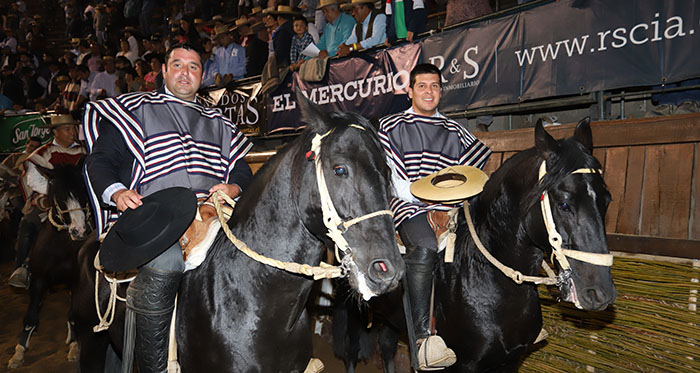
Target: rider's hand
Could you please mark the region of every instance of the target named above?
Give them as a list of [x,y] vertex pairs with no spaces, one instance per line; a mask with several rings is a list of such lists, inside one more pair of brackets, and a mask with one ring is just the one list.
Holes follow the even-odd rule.
[[140,194],[133,190],[127,189],[121,189],[113,194],[111,198],[116,204],[118,210],[123,212],[128,208],[135,209],[143,204],[141,200],[143,198]]
[[[210,194],[220,190],[230,197],[235,199],[241,192],[241,188],[236,184],[218,184],[209,189]],[[219,202],[223,203],[224,202],[223,198],[219,198]]]

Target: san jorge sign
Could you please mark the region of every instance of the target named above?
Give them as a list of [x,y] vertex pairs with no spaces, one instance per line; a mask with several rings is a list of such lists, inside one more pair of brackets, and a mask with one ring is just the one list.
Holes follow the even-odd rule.
[[17,152],[23,150],[28,139],[34,136],[39,137],[43,143],[47,142],[52,136],[51,128],[43,128],[44,122],[39,114],[31,114],[29,115],[11,116],[0,119],[0,152],[7,153]]

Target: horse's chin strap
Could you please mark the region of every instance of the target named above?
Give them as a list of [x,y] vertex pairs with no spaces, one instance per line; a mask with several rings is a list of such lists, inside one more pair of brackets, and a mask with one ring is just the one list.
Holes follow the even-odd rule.
[[[322,167],[321,156],[321,141],[334,130],[330,130],[324,134],[316,134],[312,140],[311,152],[314,156],[314,160],[317,183],[319,191],[324,224],[328,230],[327,235],[335,242],[335,256],[338,261],[342,263],[338,250],[342,251],[345,256],[351,248],[343,234],[348,228],[362,221],[375,217],[383,215],[393,216],[391,210],[379,210],[344,222],[339,216],[335,208],[329,193]],[[363,130],[361,126],[350,124],[349,126]]]
[[[559,262],[561,269],[565,271],[570,269],[570,265],[568,261],[567,257],[584,262],[601,266],[612,266],[613,262],[613,258],[612,254],[607,254],[593,253],[576,250],[562,249],[562,239],[556,228],[552,213],[550,201],[547,190],[542,193],[540,204],[545,226],[548,233],[548,239],[553,251],[552,256]],[[589,168],[581,168],[571,172],[571,174],[581,174],[602,173],[602,170]],[[539,170],[539,181],[541,181],[546,174],[546,162],[543,160]]]

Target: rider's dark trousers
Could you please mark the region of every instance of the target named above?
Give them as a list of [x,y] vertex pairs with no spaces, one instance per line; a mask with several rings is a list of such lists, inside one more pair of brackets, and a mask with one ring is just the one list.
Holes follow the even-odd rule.
[[18,267],[24,264],[28,257],[32,245],[33,245],[41,223],[38,209],[33,208],[25,214],[21,219],[18,229],[18,234],[15,249],[15,267]]

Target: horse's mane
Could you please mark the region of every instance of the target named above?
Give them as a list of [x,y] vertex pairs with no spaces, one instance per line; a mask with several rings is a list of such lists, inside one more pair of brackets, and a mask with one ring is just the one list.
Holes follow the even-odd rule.
[[[269,184],[279,167],[292,167],[290,181],[292,187],[316,181],[314,180],[303,180],[303,176],[299,166],[306,162],[306,153],[310,151],[312,138],[317,134],[323,134],[330,130],[334,130],[324,139],[324,149],[333,144],[345,130],[349,130],[351,124],[361,126],[365,131],[357,130],[358,135],[368,137],[371,141],[364,141],[368,148],[362,150],[367,151],[375,157],[382,157],[374,159],[379,171],[387,182],[386,194],[390,194],[390,183],[391,171],[386,161],[383,149],[379,140],[376,128],[365,118],[356,113],[331,112],[329,113],[315,113],[316,117],[311,119],[305,118],[309,124],[297,138],[281,147],[255,174],[249,186],[244,191],[237,205],[247,207],[235,210],[244,215],[249,213],[249,208],[253,207],[260,198],[265,188]],[[353,149],[353,151],[360,151],[360,149]],[[290,161],[289,157],[293,157]]]

